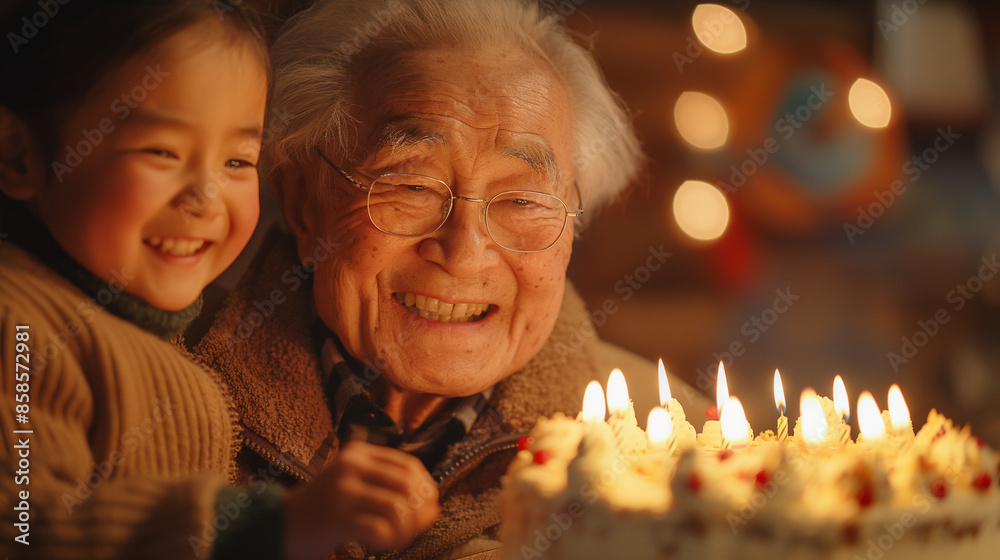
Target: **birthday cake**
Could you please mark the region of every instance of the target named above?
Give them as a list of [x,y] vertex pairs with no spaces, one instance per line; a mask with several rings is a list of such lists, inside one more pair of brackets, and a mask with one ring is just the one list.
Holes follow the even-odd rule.
[[1000,552],[1000,496],[997,453],[970,432],[933,410],[919,432],[892,423],[888,411],[874,416],[881,425],[873,435],[844,438],[830,399],[818,398],[821,429],[811,437],[801,418],[788,436],[768,430],[754,437],[751,431],[732,440],[696,433],[677,400],[672,400],[666,410],[671,426],[669,441],[654,441],[652,414],[648,434],[638,426],[631,403],[605,421],[603,408],[598,420],[557,416],[540,419],[530,435],[519,441],[519,452],[505,476],[500,498],[502,558],[524,560],[535,558],[568,559],[807,559],[882,560],[934,558],[994,559]]

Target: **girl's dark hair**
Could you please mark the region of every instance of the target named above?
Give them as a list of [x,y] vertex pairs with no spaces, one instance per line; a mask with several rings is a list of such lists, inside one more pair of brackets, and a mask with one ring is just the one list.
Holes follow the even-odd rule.
[[266,72],[270,73],[266,42],[257,14],[245,6],[243,0],[14,0],[0,11],[0,104],[24,119],[34,134],[47,161],[55,158],[59,129],[98,86],[132,57],[147,52],[174,33],[205,19],[216,18],[238,38],[246,40],[255,47]]

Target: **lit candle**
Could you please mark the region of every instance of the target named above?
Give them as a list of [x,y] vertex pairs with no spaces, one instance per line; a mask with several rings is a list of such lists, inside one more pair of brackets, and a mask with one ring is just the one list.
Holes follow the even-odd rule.
[[890,388],[888,394],[888,409],[893,433],[913,436],[913,429],[909,411],[898,384],[893,384]]
[[672,402],[672,397],[666,373],[666,370],[662,358],[658,360],[658,386],[661,406],[664,407],[668,412],[671,408]]
[[730,397],[723,363],[720,360],[717,376],[717,397],[716,401],[719,418],[721,419],[722,410],[724,405],[728,402]]
[[665,449],[668,456],[673,454],[676,447],[676,441],[673,423],[668,412],[663,407],[654,407],[649,414],[647,422],[647,435],[651,449]]
[[744,447],[753,436],[742,405],[738,398],[734,397],[730,397],[728,401],[722,409],[721,421],[722,437],[722,449],[728,449],[733,446]]
[[618,368],[614,368],[609,377],[607,387],[607,406],[610,417],[621,417],[625,416],[630,404],[630,401],[626,382],[622,371]]
[[719,447],[723,442],[720,422],[722,410],[729,399],[729,394],[724,367],[721,361],[718,370],[716,394],[716,402],[714,414],[711,406],[707,413],[708,420],[703,424],[702,433],[698,435],[698,441],[704,445],[710,447]]
[[599,382],[595,381],[591,381],[586,388],[584,396],[581,417],[584,422],[604,422],[606,413],[604,392]]
[[850,409],[848,397],[845,385],[841,375],[836,375],[834,382],[833,392],[834,398],[834,405],[835,409],[842,419],[842,423],[837,429],[837,439],[840,446],[844,448],[851,439],[851,429],[849,424],[850,418]]
[[810,445],[815,445],[821,442],[827,436],[827,422],[820,402],[816,392],[812,388],[807,388],[802,393],[800,397],[800,407],[801,423],[803,442]]
[[878,406],[874,398],[870,392],[865,391],[859,396],[858,403],[858,421],[861,434],[858,439],[859,444],[863,441],[870,443],[881,442],[885,436],[885,425]]
[[785,415],[786,409],[786,405],[783,387],[779,372],[776,368],[774,376],[774,395],[776,407],[779,414],[777,425],[777,439],[779,443],[786,440],[788,433],[788,421]]

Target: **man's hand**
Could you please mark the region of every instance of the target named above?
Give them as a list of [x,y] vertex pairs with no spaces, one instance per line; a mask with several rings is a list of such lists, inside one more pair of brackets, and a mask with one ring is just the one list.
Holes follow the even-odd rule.
[[356,441],[344,445],[333,464],[329,465],[313,482],[296,486],[288,491],[285,498],[284,549],[289,560],[309,559],[325,557],[347,541],[357,541],[374,551],[400,548],[411,543],[418,534],[430,527],[440,511],[436,484],[421,462],[414,457],[401,451]]

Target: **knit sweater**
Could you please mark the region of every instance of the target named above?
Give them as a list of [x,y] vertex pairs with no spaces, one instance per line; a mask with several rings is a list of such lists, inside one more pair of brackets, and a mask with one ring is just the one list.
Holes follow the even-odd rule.
[[[0,515],[0,555],[15,558],[75,559],[132,558],[155,559],[207,558],[211,551],[217,498],[231,467],[235,438],[226,396],[212,374],[165,340],[109,312],[61,276],[16,245],[0,242],[0,417]],[[29,361],[32,371],[27,381],[15,364]],[[25,346],[17,347],[17,333],[29,333]],[[110,293],[122,289],[119,282],[106,285]],[[24,410],[28,422],[19,422],[16,415]]]
[[[244,447],[238,455],[239,483],[278,479],[293,483],[311,480],[325,464],[332,462],[339,447],[321,377],[312,325],[317,318],[311,285],[293,273],[297,264],[295,245],[289,236],[274,230],[268,236],[238,287],[225,304],[195,352],[221,374],[230,387],[243,432]],[[435,474],[440,480],[442,513],[436,523],[405,550],[384,554],[382,558],[419,559],[434,558],[480,535],[495,538],[500,519],[496,504],[500,478],[514,453],[514,445],[506,444],[531,428],[539,418],[558,412],[577,414],[586,382],[596,377],[593,349],[592,328],[582,300],[571,286],[567,286],[560,315],[546,344],[523,369],[497,384],[487,407],[465,438],[451,446]],[[357,545],[340,550],[336,558],[364,558],[366,553]]]

